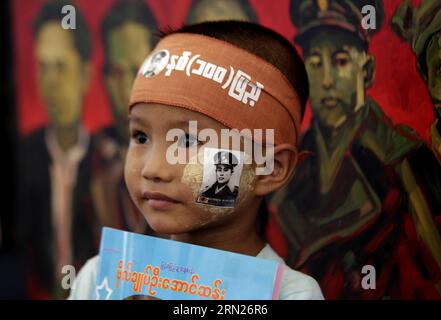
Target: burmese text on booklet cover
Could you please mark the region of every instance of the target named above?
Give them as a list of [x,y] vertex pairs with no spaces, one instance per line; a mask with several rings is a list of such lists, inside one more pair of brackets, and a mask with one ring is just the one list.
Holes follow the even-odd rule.
[[283,266],[276,261],[259,258],[175,241],[107,228],[103,228],[99,257],[99,267],[96,280],[96,299],[110,299],[114,300],[131,299],[138,300],[161,299],[165,300],[174,299],[179,300],[194,299],[217,300],[229,299],[233,300],[242,299],[264,300],[277,299],[283,270]]

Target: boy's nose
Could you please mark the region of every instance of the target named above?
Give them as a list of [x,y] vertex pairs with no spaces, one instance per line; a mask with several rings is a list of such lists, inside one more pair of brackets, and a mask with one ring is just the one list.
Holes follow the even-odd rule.
[[173,180],[173,166],[167,162],[166,156],[166,150],[161,150],[164,148],[160,146],[157,147],[155,145],[150,153],[146,158],[142,171],[142,175],[145,179],[150,180],[154,182],[169,182]]

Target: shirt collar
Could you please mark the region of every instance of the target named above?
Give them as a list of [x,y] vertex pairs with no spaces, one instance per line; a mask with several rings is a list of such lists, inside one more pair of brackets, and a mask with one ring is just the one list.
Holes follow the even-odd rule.
[[47,128],[45,132],[45,138],[47,147],[50,155],[53,161],[62,163],[65,162],[71,163],[72,162],[77,162],[81,161],[84,157],[89,146],[90,140],[90,135],[84,130],[82,126],[79,126],[78,133],[78,137],[77,144],[70,148],[66,151],[62,149],[58,142],[54,129],[50,127]]

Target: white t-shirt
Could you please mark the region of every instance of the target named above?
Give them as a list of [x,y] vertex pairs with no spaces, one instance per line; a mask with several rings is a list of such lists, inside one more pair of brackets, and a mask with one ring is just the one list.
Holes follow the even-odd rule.
[[[288,267],[280,256],[271,248],[269,244],[266,244],[264,248],[258,253],[257,257],[265,259],[274,260],[284,265],[284,271],[282,277],[279,295],[279,300],[323,300],[324,298],[317,282],[311,277]],[[75,289],[71,290],[70,295],[67,299],[74,300],[88,300],[95,299],[95,280],[99,263],[99,256],[95,256],[87,261],[83,268],[81,269],[75,282]]]

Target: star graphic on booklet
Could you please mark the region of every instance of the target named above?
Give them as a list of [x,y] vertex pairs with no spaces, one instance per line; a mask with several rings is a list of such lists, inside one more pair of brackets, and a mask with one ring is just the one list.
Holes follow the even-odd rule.
[[[105,294],[105,300],[109,300],[110,297],[113,291],[113,290],[109,288],[108,284],[108,280],[106,276],[99,286],[96,286],[96,300],[100,300],[100,291],[101,293],[101,294]],[[103,296],[104,298],[104,295]]]

